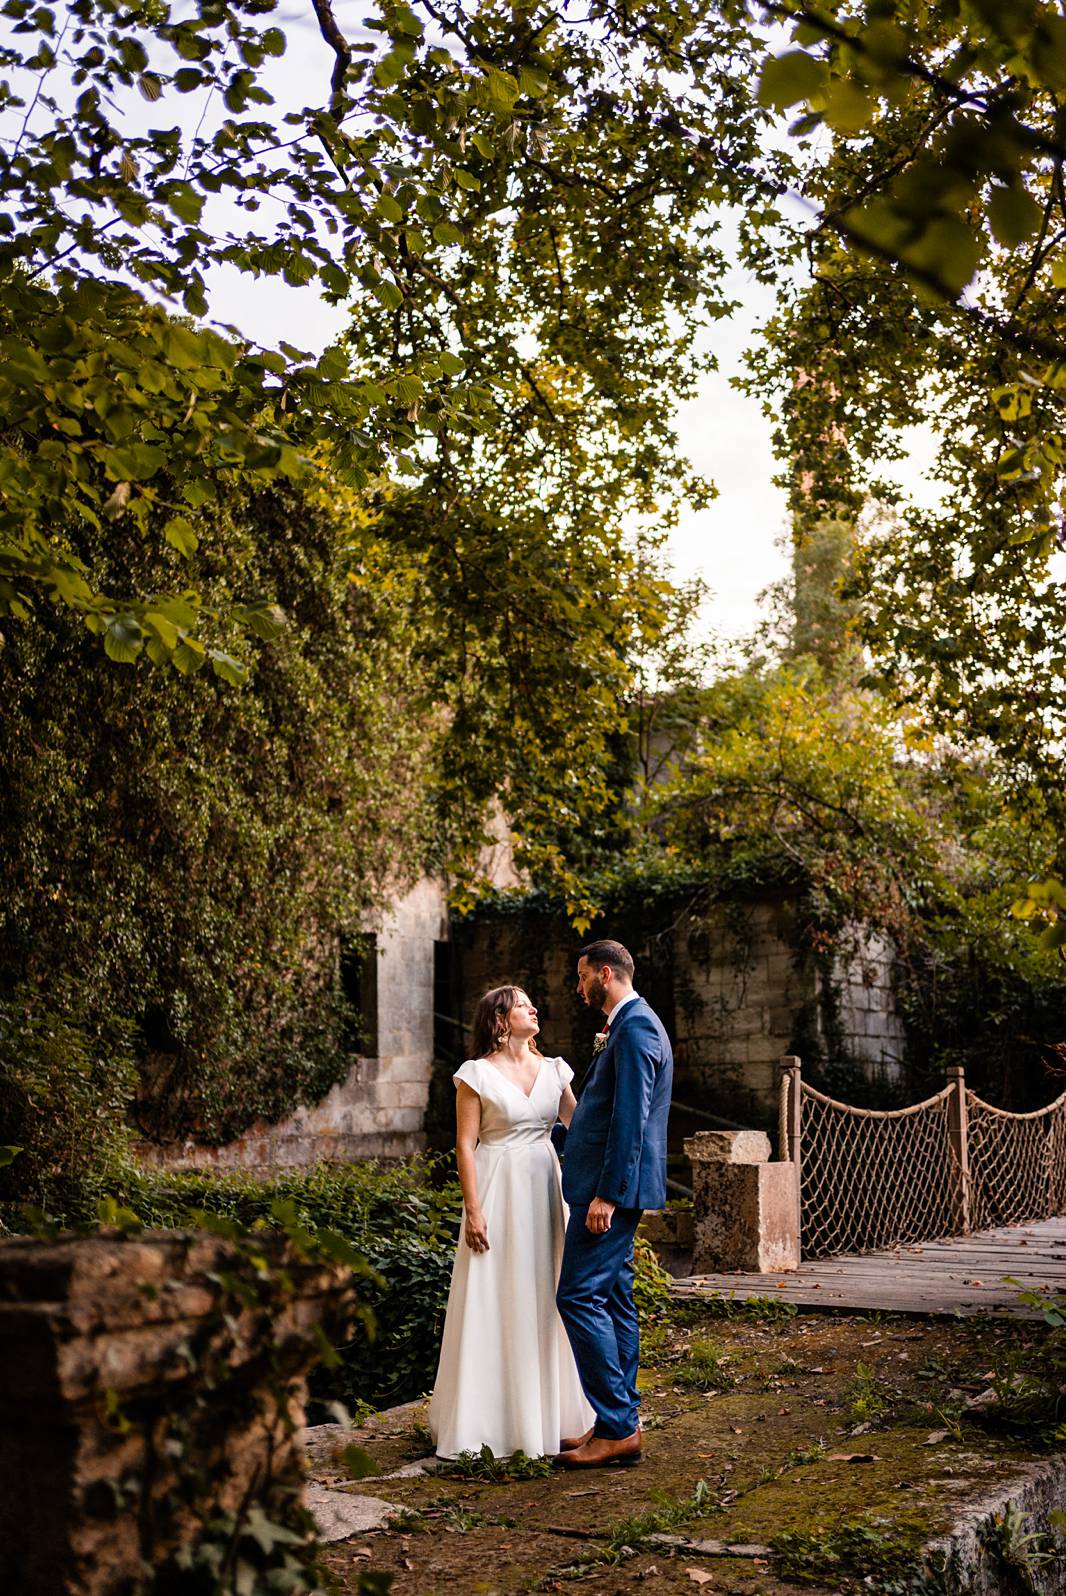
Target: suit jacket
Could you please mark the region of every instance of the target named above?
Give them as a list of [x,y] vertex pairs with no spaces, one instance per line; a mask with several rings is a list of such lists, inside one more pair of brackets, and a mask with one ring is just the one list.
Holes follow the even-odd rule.
[[666,1137],[673,1069],[671,1045],[659,1018],[642,998],[625,1004],[611,1024],[607,1044],[593,1061],[567,1134],[562,1178],[564,1199],[572,1206],[586,1207],[595,1196],[626,1208],[660,1208],[666,1201]]

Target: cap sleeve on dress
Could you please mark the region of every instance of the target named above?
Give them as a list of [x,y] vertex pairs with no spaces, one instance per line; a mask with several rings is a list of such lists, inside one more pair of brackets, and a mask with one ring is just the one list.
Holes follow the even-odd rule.
[[475,1060],[466,1060],[453,1075],[453,1082],[462,1082],[480,1095],[480,1087],[481,1083],[479,1062]]
[[560,1088],[561,1090],[565,1090],[570,1084],[574,1077],[574,1071],[562,1057],[555,1059],[555,1066]]

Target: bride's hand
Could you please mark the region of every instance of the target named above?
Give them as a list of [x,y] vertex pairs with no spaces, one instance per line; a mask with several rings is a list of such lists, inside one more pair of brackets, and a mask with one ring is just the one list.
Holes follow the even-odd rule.
[[487,1252],[489,1248],[487,1226],[483,1216],[479,1213],[467,1214],[465,1225],[465,1239],[468,1246],[475,1253]]

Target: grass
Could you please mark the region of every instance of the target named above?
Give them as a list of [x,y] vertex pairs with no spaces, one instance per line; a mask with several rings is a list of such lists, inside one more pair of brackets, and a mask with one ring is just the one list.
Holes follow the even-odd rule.
[[906,1581],[916,1576],[925,1577],[920,1566],[920,1541],[899,1526],[853,1520],[810,1531],[787,1531],[770,1538],[771,1565],[776,1576],[799,1586],[827,1585],[839,1590],[890,1590],[894,1581],[898,1590],[906,1590]]
[[654,1507],[606,1526],[603,1542],[588,1549],[577,1559],[549,1571],[531,1586],[530,1590],[539,1590],[560,1580],[576,1581],[605,1566],[615,1566],[636,1553],[656,1536],[680,1529],[696,1520],[721,1510],[721,1504],[705,1481],[699,1480],[690,1497],[679,1499],[653,1492]]
[[732,1389],[735,1384],[735,1377],[729,1366],[732,1358],[720,1346],[709,1340],[696,1340],[691,1346],[687,1359],[677,1367],[673,1375],[674,1383],[682,1388],[704,1392],[715,1391],[723,1392]]
[[874,1424],[884,1417],[890,1405],[886,1392],[871,1368],[863,1362],[859,1362],[853,1379],[848,1386],[846,1395],[851,1415],[857,1423]]

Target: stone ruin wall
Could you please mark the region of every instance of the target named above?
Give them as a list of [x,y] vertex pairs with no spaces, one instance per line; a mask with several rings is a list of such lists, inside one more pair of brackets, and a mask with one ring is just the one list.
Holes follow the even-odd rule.
[[[779,1058],[798,1050],[814,1066],[813,1052],[849,1067],[873,1086],[900,1076],[904,1037],[891,989],[892,963],[889,945],[871,934],[853,930],[853,952],[824,971],[810,955],[800,952],[792,905],[783,896],[666,920],[668,928],[642,937],[635,925],[613,928],[637,959],[636,987],[658,1010],[675,1042],[675,1100],[742,1125],[776,1127]],[[540,1008],[543,1047],[568,1058],[580,1072],[589,1057],[596,1020],[583,1010],[573,991],[578,940],[560,918],[533,914],[492,917],[453,927],[467,1021],[478,993],[509,979],[526,985]]]
[[[464,1055],[464,1038],[477,996],[488,987],[513,980],[527,986],[541,1010],[543,1046],[583,1071],[600,1019],[583,1008],[574,991],[574,966],[580,942],[562,917],[533,910],[449,921],[443,887],[425,878],[393,910],[379,928],[374,966],[376,1051],[357,1060],[347,1078],[320,1103],[273,1125],[259,1124],[225,1147],[144,1145],[138,1153],[149,1164],[172,1168],[268,1170],[374,1157],[403,1158],[424,1149],[429,1139],[450,1146],[453,1106],[449,1076]],[[675,1041],[675,1101],[743,1126],[772,1129],[776,1122],[778,1060],[792,1051],[846,1063],[872,1085],[899,1078],[904,1032],[893,1005],[891,950],[883,940],[853,927],[849,952],[826,971],[800,951],[792,906],[781,896],[694,914],[661,906],[645,930],[635,922],[596,928],[599,935],[612,930],[631,946],[638,961],[637,987],[657,1009]],[[441,987],[442,952],[451,995]]]
[[137,1150],[141,1161],[152,1166],[179,1169],[239,1169],[263,1171],[312,1165],[318,1161],[345,1162],[375,1157],[400,1159],[425,1148],[424,1122],[433,1066],[435,948],[447,935],[447,910],[443,888],[438,882],[425,877],[393,909],[377,928],[374,964],[376,1052],[357,1059],[348,1076],[317,1105],[300,1108],[279,1124],[256,1124],[235,1141],[217,1148],[188,1143],[163,1147],[143,1143]]

